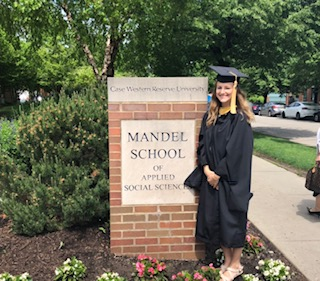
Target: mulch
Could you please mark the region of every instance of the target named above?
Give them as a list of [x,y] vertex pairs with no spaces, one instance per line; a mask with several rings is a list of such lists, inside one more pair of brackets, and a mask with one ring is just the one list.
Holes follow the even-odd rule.
[[[133,264],[136,260],[136,257],[117,256],[111,253],[109,249],[109,236],[108,231],[102,231],[99,225],[94,225],[83,227],[77,227],[30,237],[23,236],[14,234],[11,229],[11,222],[7,219],[0,217],[0,273],[7,272],[13,275],[18,275],[28,271],[34,281],[47,281],[54,280],[54,270],[59,266],[68,258],[75,257],[83,262],[87,268],[87,273],[85,281],[94,281],[103,273],[109,271],[118,272],[121,276],[130,280],[130,276],[134,269]],[[245,269],[245,273],[256,273],[255,267],[259,259],[269,258],[280,259],[291,268],[293,275],[291,280],[296,281],[308,281],[308,279],[292,264],[286,258],[255,226],[250,224],[250,233],[258,236],[263,240],[267,250],[262,253],[259,257],[243,257],[242,262]],[[170,277],[180,271],[185,270],[191,272],[210,262],[209,260],[200,260],[196,261],[184,260],[162,260],[166,263],[168,273]],[[239,276],[236,280],[243,280]]]

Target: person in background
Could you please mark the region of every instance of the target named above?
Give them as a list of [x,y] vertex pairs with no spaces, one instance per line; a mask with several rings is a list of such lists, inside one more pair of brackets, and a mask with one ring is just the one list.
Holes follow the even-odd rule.
[[295,100],[295,99],[292,94],[293,93],[289,93],[289,99],[288,100],[289,104],[293,103]]
[[[320,215],[320,193],[314,192],[313,195],[315,198],[315,204],[313,208],[307,207],[309,214],[314,215],[312,214]],[[317,132],[316,145],[316,153],[317,153],[315,161],[316,161],[319,166],[320,164],[320,127]]]
[[224,263],[221,267],[220,274],[221,281],[232,281],[243,273],[243,267],[240,262],[242,251],[245,241],[249,200],[253,196],[250,191],[251,179],[251,168],[253,148],[253,135],[250,123],[255,118],[243,92],[238,88],[239,77],[248,77],[233,67],[210,66],[210,68],[218,73],[217,79],[208,110],[204,115],[199,135],[199,145],[197,151],[198,163],[203,169],[206,179],[200,189],[199,202],[197,215],[196,234],[197,239],[212,247],[221,247],[224,254]]

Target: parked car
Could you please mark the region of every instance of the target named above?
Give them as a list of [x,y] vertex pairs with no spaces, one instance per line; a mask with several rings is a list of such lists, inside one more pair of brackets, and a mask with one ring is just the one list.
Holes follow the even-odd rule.
[[320,111],[316,111],[318,112],[314,113],[313,120],[316,122],[320,122]]
[[253,103],[252,105],[251,103],[252,110],[255,115],[258,115],[262,104],[260,103]]
[[277,116],[277,115],[281,115],[285,107],[285,105],[284,103],[272,102],[268,102],[261,106],[261,107],[259,111],[259,115],[262,116],[262,115],[266,115],[270,117]]
[[317,104],[313,102],[293,102],[285,108],[285,109],[282,113],[282,117],[284,118],[288,117],[289,118],[295,118],[298,120],[302,118],[308,117],[312,117],[315,118],[315,114],[319,111],[320,111],[320,106]]

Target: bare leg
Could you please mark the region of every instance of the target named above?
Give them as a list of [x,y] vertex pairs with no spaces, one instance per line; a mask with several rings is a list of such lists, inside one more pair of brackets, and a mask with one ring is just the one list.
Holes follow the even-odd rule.
[[315,206],[313,210],[316,211],[320,211],[320,194],[316,196],[315,202]]
[[[242,267],[240,261],[242,252],[242,248],[228,248],[222,247],[223,253],[224,251],[225,261],[224,265],[226,268],[230,268],[230,269],[235,271],[240,270],[239,272],[242,271]],[[235,273],[229,270],[225,270],[227,271],[222,272],[222,275],[230,279],[231,278],[233,279],[234,277],[240,275]],[[221,280],[223,281],[223,277]]]
[[240,261],[242,252],[242,248],[236,248],[232,249],[232,258],[231,262],[229,266],[230,267],[237,269],[241,266],[241,265]]
[[320,212],[320,194],[318,194],[315,198],[315,203],[313,208],[308,208],[310,214],[315,213],[316,213]]
[[223,251],[224,255],[224,263],[222,267],[222,268],[224,272],[226,268],[229,267],[232,261],[232,250],[234,249],[230,248],[221,247]]

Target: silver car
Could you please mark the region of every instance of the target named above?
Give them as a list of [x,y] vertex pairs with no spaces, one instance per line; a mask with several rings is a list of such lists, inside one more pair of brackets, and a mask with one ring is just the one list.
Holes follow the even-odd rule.
[[279,115],[281,115],[284,109],[285,109],[285,105],[284,103],[272,102],[268,102],[261,106],[261,107],[258,114],[261,116],[264,115],[271,117]]

